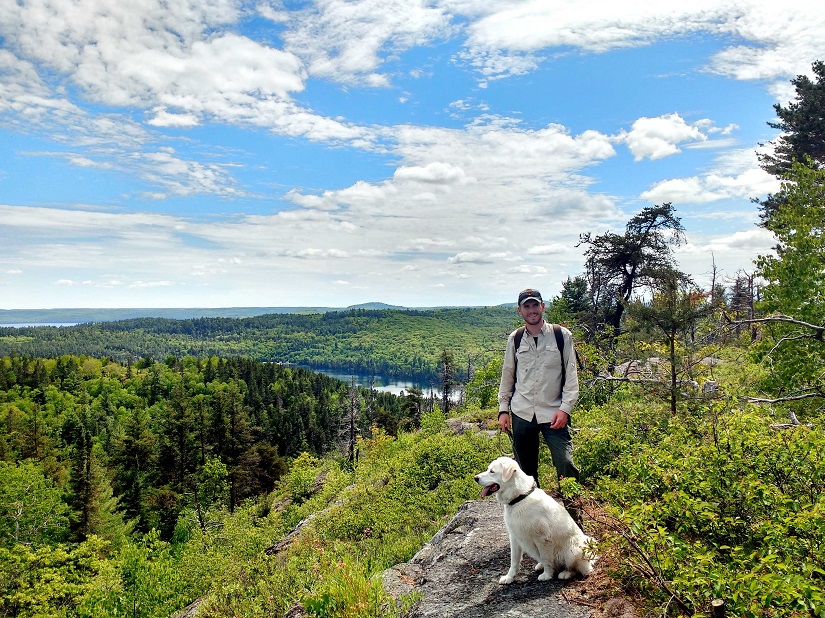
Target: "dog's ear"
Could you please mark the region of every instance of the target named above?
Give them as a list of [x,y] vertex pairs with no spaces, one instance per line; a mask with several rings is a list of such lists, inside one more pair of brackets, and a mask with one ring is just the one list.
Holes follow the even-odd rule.
[[510,480],[516,470],[517,465],[515,461],[509,461],[505,462],[502,468],[502,477],[505,482]]

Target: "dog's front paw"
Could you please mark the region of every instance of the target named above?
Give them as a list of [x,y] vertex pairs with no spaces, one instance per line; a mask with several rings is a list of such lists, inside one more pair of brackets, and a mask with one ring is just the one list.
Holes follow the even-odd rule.
[[536,572],[544,570],[544,564],[540,562],[539,562],[535,565],[534,570]]
[[499,582],[499,584],[504,585],[511,584],[514,580],[514,576],[508,573],[500,577]]
[[546,570],[538,576],[538,581],[544,581],[551,580],[553,577],[553,572],[549,570]]
[[572,578],[574,574],[574,573],[568,570],[564,570],[558,574],[558,579],[562,580],[566,580]]

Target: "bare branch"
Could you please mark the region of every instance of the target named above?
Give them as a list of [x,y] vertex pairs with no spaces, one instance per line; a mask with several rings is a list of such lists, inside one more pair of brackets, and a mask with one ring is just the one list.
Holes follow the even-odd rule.
[[763,323],[786,323],[805,328],[813,332],[807,335],[799,335],[794,338],[810,338],[825,342],[825,326],[821,326],[802,321],[786,315],[778,314],[779,315],[769,316],[763,318],[759,318],[740,320],[729,320],[727,325],[742,325]]
[[803,427],[809,429],[813,429],[813,424],[785,423],[781,423],[779,424],[772,424],[768,427],[773,430],[783,430],[799,428]]
[[772,404],[820,397],[825,399],[825,393],[817,391],[811,392],[799,395],[786,396],[773,399],[747,397],[745,400],[750,403],[761,403]]
[[663,384],[662,380],[654,378],[635,378],[616,376],[599,375],[589,379],[584,383],[590,386],[598,382],[612,382],[635,383],[646,383]]

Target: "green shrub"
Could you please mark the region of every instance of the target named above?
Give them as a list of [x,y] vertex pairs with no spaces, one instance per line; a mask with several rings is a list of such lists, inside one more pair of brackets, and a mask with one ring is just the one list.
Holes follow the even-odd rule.
[[48,618],[73,616],[78,602],[93,586],[96,578],[105,565],[103,555],[106,550],[106,543],[97,537],[90,537],[87,541],[78,545],[61,545],[35,548],[30,546],[19,544],[9,549],[0,547],[0,615],[22,618]]
[[[638,443],[635,449],[620,448],[613,466],[605,466],[595,488],[599,501],[610,505],[614,515],[628,525],[629,533],[614,540],[624,556],[620,575],[640,589],[645,597],[666,607],[676,597],[695,612],[708,612],[711,599],[723,598],[730,616],[825,616],[825,558],[821,550],[825,545],[825,434],[819,430],[772,431],[759,411],[720,407],[706,410],[706,417],[693,428],[674,422],[660,439]],[[650,570],[635,568],[641,555],[651,562]]]
[[135,618],[162,618],[170,615],[177,609],[189,603],[196,593],[196,589],[191,586],[171,545],[161,540],[157,531],[152,531],[139,540],[129,542],[110,560],[80,604],[77,611],[78,616],[93,618],[124,616]]

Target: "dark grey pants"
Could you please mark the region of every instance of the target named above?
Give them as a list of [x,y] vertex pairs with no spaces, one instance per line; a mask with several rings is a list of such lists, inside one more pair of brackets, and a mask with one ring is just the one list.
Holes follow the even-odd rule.
[[549,423],[538,424],[534,416],[533,421],[527,421],[512,413],[512,428],[515,457],[523,471],[538,481],[539,442],[542,435],[549,448],[554,466],[559,477],[579,479],[579,469],[573,464],[572,451],[572,441],[569,426],[559,429],[551,429]]

